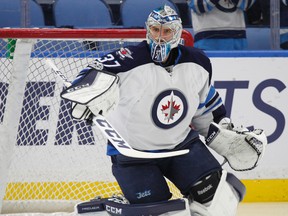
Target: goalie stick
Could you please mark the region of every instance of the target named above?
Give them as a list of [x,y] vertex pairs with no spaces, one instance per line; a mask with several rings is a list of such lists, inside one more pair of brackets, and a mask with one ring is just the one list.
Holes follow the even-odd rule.
[[[146,152],[137,150],[132,148],[128,143],[116,130],[108,121],[104,116],[99,114],[99,115],[93,117],[92,121],[117,150],[122,154],[129,157],[138,158],[161,158],[172,157],[181,155],[186,154],[190,151],[186,149],[174,151],[162,152]],[[67,87],[71,86],[71,84],[66,77],[49,58],[46,61],[47,66],[52,69],[55,74],[62,79],[65,86]]]

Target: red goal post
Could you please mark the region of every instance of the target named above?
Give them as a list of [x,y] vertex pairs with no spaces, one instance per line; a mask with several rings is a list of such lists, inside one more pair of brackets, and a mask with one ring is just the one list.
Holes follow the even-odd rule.
[[[146,39],[146,29],[26,29],[22,28],[20,29],[15,29],[5,28],[0,30],[0,38],[37,38],[41,39],[48,38],[68,39],[79,38],[80,35],[82,37],[80,38],[93,39]],[[183,39],[184,45],[189,46],[193,46],[194,42],[193,37],[189,31],[183,29],[181,38]]]
[[[5,213],[73,211],[73,207],[77,202],[91,199],[97,196],[107,197],[121,192],[110,170],[110,161],[106,154],[106,140],[98,130],[83,122],[74,122],[69,113],[70,102],[62,100],[59,95],[64,86],[62,80],[54,74],[46,64],[46,59],[51,59],[69,80],[73,80],[80,70],[84,68],[95,58],[126,45],[137,43],[145,39],[147,32],[143,29],[0,29],[0,59],[1,63],[0,84],[0,208]],[[184,44],[188,46],[193,46],[193,37],[188,31],[183,30],[182,37]],[[171,185],[175,197],[179,196],[179,192]]]

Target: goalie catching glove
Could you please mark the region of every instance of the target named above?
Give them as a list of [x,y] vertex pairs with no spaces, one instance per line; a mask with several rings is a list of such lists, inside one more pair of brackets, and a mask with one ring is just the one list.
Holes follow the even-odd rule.
[[119,78],[117,75],[103,71],[98,70],[94,68],[86,72],[82,75],[82,74],[73,82],[71,86],[66,89],[61,93],[61,97],[68,100],[72,102],[72,117],[78,120],[84,120],[90,119],[92,115],[96,115],[100,114],[105,115],[111,111],[115,109],[119,101],[119,88],[118,84],[119,82]]
[[210,125],[208,133],[206,140],[207,145],[219,154],[223,156],[228,162],[231,168],[237,171],[241,171],[250,170],[256,167],[263,156],[267,143],[267,139],[262,129],[257,129],[250,131],[245,128],[233,128],[232,123],[221,124],[217,124],[213,122]]

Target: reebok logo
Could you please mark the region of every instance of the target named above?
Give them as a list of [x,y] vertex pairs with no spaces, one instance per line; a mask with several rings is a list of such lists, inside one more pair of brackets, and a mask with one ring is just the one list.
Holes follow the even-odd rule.
[[205,193],[214,187],[210,184],[208,186],[201,190],[197,191],[198,195],[201,195]]

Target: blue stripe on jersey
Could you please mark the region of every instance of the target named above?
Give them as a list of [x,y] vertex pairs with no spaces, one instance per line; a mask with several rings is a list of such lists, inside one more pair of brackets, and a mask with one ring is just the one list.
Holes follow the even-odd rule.
[[284,43],[288,41],[288,33],[284,33],[286,34],[281,34],[280,37],[280,43]]
[[106,154],[110,156],[113,155],[121,154],[120,153],[110,142],[109,140],[108,142],[107,149],[107,153]]
[[[194,46],[195,47],[197,48],[198,47],[204,50],[210,51],[213,50],[219,50],[217,51],[223,50],[227,51],[227,50],[231,51],[247,49],[248,46],[246,37],[241,39],[202,39],[198,41],[195,41]],[[226,56],[228,56],[231,55],[230,53]]]
[[199,0],[197,1],[198,9],[201,13],[205,13],[206,12],[205,9],[204,5],[202,0]]
[[242,10],[245,10],[247,2],[242,0],[238,3],[238,7]]
[[197,33],[194,38],[195,42],[202,39],[222,39],[233,38],[237,39],[242,38],[246,38],[246,31],[244,30],[212,30],[210,31],[205,31]]
[[208,11],[210,11],[214,8],[215,4],[211,1],[208,1],[207,3],[207,7]]
[[200,109],[204,107],[214,96],[216,91],[214,87],[212,86],[211,86],[208,94],[204,103],[200,103],[198,107],[198,109]]
[[255,0],[240,0],[240,1],[237,6],[239,7],[237,8],[239,8],[244,11],[245,11],[251,7],[255,2]]
[[176,60],[175,61],[174,65],[178,64],[179,61],[182,55],[181,49],[178,47],[178,55]]
[[208,109],[202,114],[204,114],[210,111],[216,107],[218,107],[221,103],[222,105],[222,100],[220,97],[215,104]]

